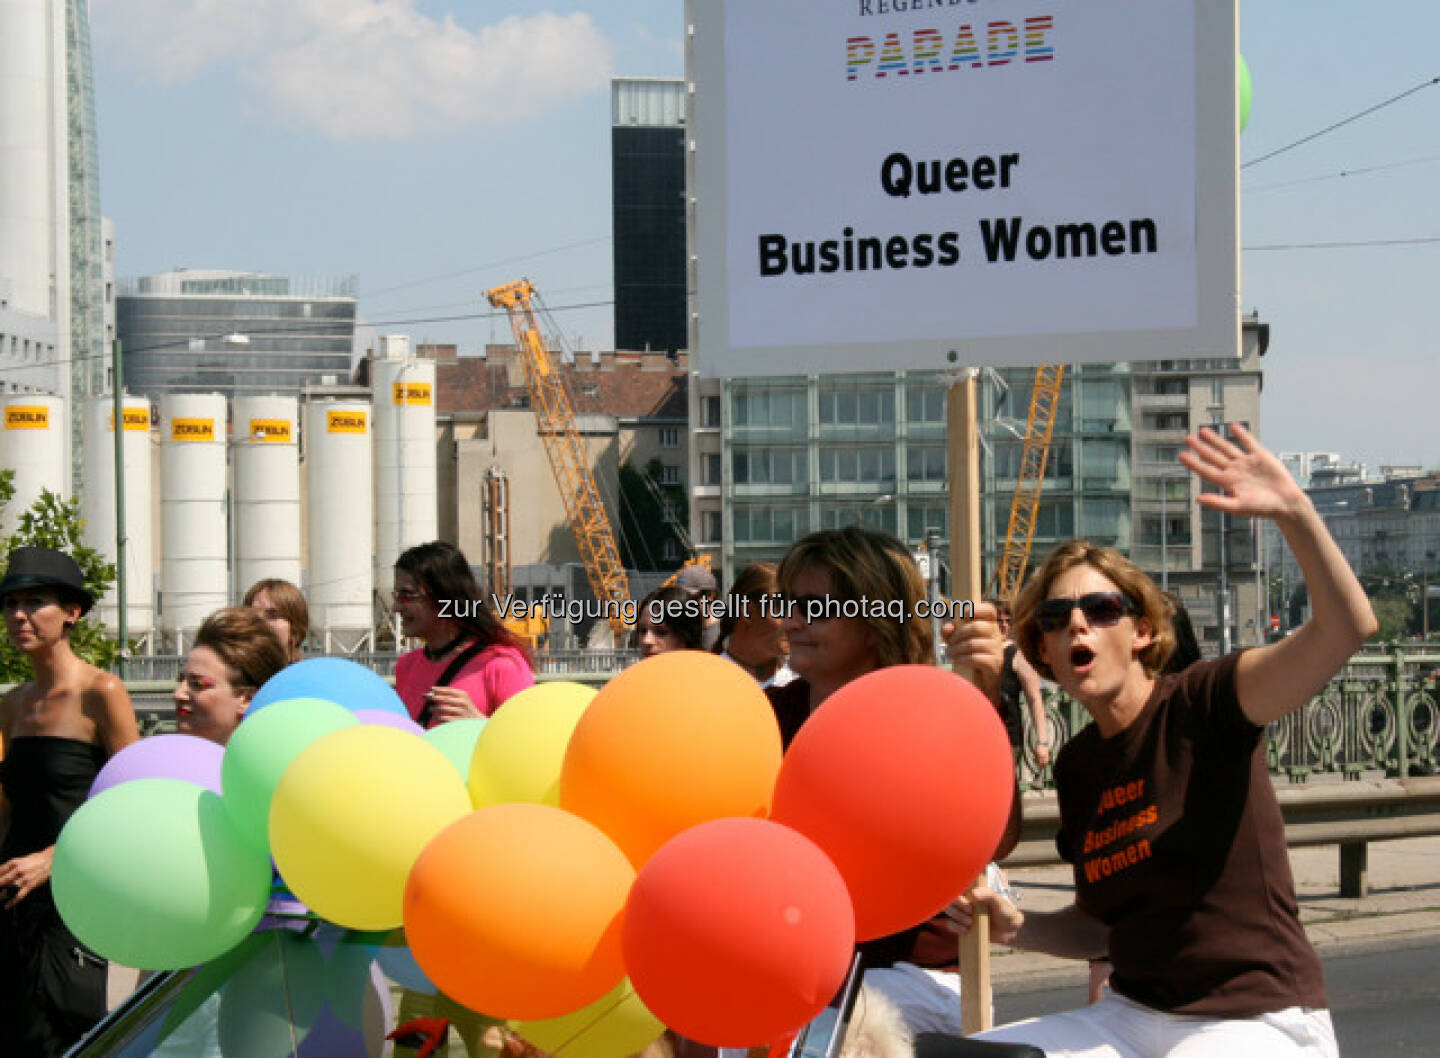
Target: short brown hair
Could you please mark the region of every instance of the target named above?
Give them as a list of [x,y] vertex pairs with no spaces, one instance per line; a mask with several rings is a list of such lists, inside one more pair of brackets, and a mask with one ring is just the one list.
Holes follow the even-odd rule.
[[1055,679],[1051,667],[1040,659],[1039,648],[1043,635],[1036,618],[1039,606],[1047,597],[1052,584],[1064,572],[1081,565],[1088,565],[1106,576],[1138,609],[1137,619],[1147,619],[1152,629],[1152,642],[1139,655],[1147,675],[1153,676],[1162,670],[1175,645],[1170,605],[1150,577],[1114,548],[1095,545],[1085,540],[1074,540],[1058,546],[1048,555],[1039,571],[1021,590],[1014,607],[1013,631],[1015,641],[1031,665],[1046,679]]
[[[741,599],[745,600],[744,604],[726,605],[720,621],[720,633],[713,648],[715,654],[725,653],[727,643],[742,616],[734,610],[744,605],[744,616],[761,612],[757,607],[763,597],[775,595],[779,589],[776,564],[765,561],[757,561],[747,565],[738,573],[729,590],[729,597],[726,601]],[[750,604],[756,604],[757,609],[750,609]]]
[[255,598],[262,592],[266,593],[275,610],[289,623],[291,639],[290,643],[282,644],[291,662],[302,659],[302,646],[308,633],[309,625],[308,606],[300,589],[294,583],[278,578],[267,578],[256,582],[246,592],[243,598],[243,606],[252,607]]
[[902,601],[905,615],[899,619],[878,614],[862,618],[870,634],[880,667],[903,664],[935,664],[934,633],[929,620],[915,618],[918,603],[928,596],[925,582],[905,545],[889,534],[852,525],[843,529],[814,532],[794,543],[779,564],[778,581],[782,591],[790,592],[802,571],[817,566],[828,571],[836,599],[841,602],[864,600],[877,602]]
[[257,611],[247,606],[222,608],[209,615],[197,631],[193,646],[211,649],[227,668],[231,684],[237,690],[258,690],[272,676],[288,665],[286,653],[268,625]]

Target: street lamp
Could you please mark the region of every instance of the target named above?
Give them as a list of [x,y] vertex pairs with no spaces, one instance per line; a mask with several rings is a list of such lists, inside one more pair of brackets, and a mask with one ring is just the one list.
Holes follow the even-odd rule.
[[[126,522],[124,458],[124,419],[123,414],[124,386],[122,341],[117,337],[111,343],[111,380],[113,411],[113,438],[116,534],[116,571],[117,636],[119,641],[118,675],[124,680],[128,651],[128,633],[126,559],[127,534]],[[249,346],[250,336],[233,332],[217,338],[228,348],[243,348]],[[141,352],[184,346],[203,348],[204,337],[146,347]]]
[[1422,640],[1428,643],[1429,629],[1429,607],[1428,570],[1429,564],[1436,556],[1436,552],[1428,549],[1424,554],[1424,559],[1422,563],[1422,589],[1421,594],[1422,616]]

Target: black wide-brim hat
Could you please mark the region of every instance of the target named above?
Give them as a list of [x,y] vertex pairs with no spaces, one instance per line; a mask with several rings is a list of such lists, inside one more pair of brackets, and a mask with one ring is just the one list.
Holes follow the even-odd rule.
[[94,606],[95,598],[86,586],[82,571],[73,558],[59,551],[43,547],[25,546],[11,551],[9,567],[0,583],[0,599],[13,592],[27,588],[48,587],[57,589],[62,600],[80,603],[82,616]]

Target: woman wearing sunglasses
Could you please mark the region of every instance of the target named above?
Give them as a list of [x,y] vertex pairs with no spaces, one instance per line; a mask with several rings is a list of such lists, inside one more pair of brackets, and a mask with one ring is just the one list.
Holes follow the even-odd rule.
[[1024,915],[980,889],[953,909],[963,929],[978,906],[990,915],[996,941],[1074,959],[1108,955],[1114,967],[1109,994],[1090,1007],[1002,1027],[980,1038],[1033,1044],[1052,1056],[1103,1058],[1225,1054],[1229,1058],[1337,1055],[1319,959],[1300,925],[1282,818],[1266,767],[1264,727],[1307,703],[1378,626],[1365,594],[1310,501],[1278,460],[1238,425],[1229,440],[1206,428],[1190,439],[1180,461],[1219,491],[1200,495],[1201,504],[1231,515],[1270,518],[1279,526],[1304,573],[1313,608],[1312,620],[1281,642],[1195,663],[1178,674],[1160,675],[1174,644],[1169,607],[1152,581],[1118,552],[1076,541],[1054,551],[1016,604],[1018,642],[1034,666],[1082,704],[1094,721],[1063,747],[1054,769],[1062,819],[1057,845],[1074,870],[1076,902],[1062,911]]

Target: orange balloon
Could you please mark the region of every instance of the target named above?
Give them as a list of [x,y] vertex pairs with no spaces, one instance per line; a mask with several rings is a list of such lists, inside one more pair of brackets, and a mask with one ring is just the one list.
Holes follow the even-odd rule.
[[561,774],[560,805],[601,827],[639,868],[667,839],[696,824],[721,817],[762,817],[767,813],[782,754],[778,727],[769,701],[753,678],[731,661],[700,651],[675,651],[641,661],[610,681],[593,700],[571,737]]
[[871,672],[839,689],[806,721],[789,748],[777,782],[771,819],[791,826],[816,842],[837,865],[854,901],[857,939],[866,940],[905,929],[942,909],[976,877],[994,853],[1009,815],[1015,784],[1009,741],[997,713],[988,699],[969,682],[945,670],[928,666],[895,666]]
[[534,1020],[562,1016],[598,999],[625,978],[620,933],[624,905],[635,874],[622,852],[596,827],[561,809],[539,804],[515,802],[488,806],[466,816],[440,832],[420,854],[406,881],[404,923],[409,946],[421,968],[442,991],[471,1009],[500,1018]]
[[711,1046],[742,1047],[768,1044],[816,1017],[843,982],[853,954],[853,910],[843,881],[825,853],[791,828],[760,819],[721,819],[698,825],[665,844],[639,872],[626,911],[624,934],[626,964],[637,993],[655,1016],[685,1037]]

